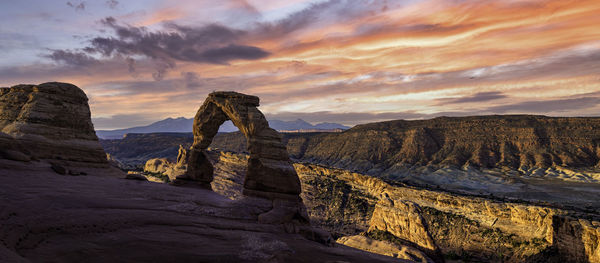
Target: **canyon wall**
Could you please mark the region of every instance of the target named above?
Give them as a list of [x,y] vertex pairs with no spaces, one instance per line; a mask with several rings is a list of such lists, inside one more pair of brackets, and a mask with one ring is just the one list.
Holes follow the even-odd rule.
[[[448,258],[474,259],[499,262],[503,260],[518,261],[558,258],[579,262],[600,262],[598,242],[600,235],[600,216],[597,212],[589,213],[561,209],[520,202],[503,201],[473,196],[465,196],[439,191],[399,185],[391,185],[379,179],[341,169],[329,168],[312,164],[296,164],[295,166],[303,182],[308,178],[318,177],[322,179],[342,182],[351,186],[353,190],[360,191],[369,196],[376,196],[379,200],[375,206],[369,221],[367,235],[378,238],[406,241],[435,258],[437,249]],[[315,202],[306,204],[311,211]]]
[[584,167],[597,167],[600,160],[600,118],[556,118],[540,116],[516,115],[497,116],[451,117],[441,117],[428,120],[405,121],[401,120],[359,125],[342,133],[314,136],[307,140],[303,138],[291,138],[287,145],[294,145],[296,149],[289,149],[293,156],[307,160],[313,160],[350,169],[375,172],[387,171],[401,164],[422,165],[432,164],[462,166],[467,164],[478,167],[490,168],[495,167],[506,167],[515,170],[528,170],[535,167],[546,168],[553,166]]

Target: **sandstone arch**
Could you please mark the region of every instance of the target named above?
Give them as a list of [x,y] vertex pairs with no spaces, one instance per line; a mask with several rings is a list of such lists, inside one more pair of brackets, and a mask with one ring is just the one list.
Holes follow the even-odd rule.
[[256,196],[274,199],[299,200],[299,195],[301,191],[300,181],[290,160],[285,145],[281,143],[281,138],[278,132],[269,127],[267,120],[257,108],[259,104],[259,97],[234,92],[212,92],[207,98],[196,114],[193,126],[194,142],[188,154],[188,167],[185,175],[186,179],[197,181],[208,187],[213,178],[213,168],[205,152],[219,128],[225,121],[230,120],[246,136],[249,156],[246,176],[244,180],[243,195]]

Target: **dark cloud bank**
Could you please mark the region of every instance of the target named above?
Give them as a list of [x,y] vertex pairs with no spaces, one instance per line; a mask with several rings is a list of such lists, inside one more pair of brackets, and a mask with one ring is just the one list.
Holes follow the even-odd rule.
[[107,56],[118,54],[127,56],[132,55],[143,55],[154,59],[186,61],[217,64],[227,64],[230,60],[241,59],[251,60],[266,57],[269,53],[257,47],[238,44],[236,42],[245,31],[231,29],[221,25],[213,24],[195,28],[182,26],[175,24],[166,24],[166,32],[150,32],[142,27],[138,27],[119,25],[114,18],[110,17],[103,20],[102,24],[114,30],[116,37],[96,37],[90,41],[90,45],[82,50],[88,53],[97,53]]
[[115,18],[109,17],[102,20],[101,24],[114,31],[115,36],[109,37],[96,37],[90,40],[88,46],[78,50],[55,50],[44,56],[62,64],[77,66],[87,66],[100,62],[96,57],[110,58],[121,57],[127,61],[129,72],[135,72],[135,61],[130,57],[139,56],[149,58],[155,62],[156,72],[152,75],[157,80],[162,80],[169,69],[174,68],[177,61],[182,61],[225,65],[234,60],[254,60],[267,57],[270,53],[258,47],[241,44],[241,37],[245,35],[246,31],[232,29],[222,25],[212,24],[199,27],[188,27],[171,23],[165,25],[165,31],[150,32],[147,28],[119,24]]
[[[97,61],[91,56],[100,56],[104,57],[121,56],[126,59],[132,56],[142,56],[158,61],[156,76],[160,81],[168,69],[175,67],[177,61],[183,61],[225,65],[234,60],[255,60],[270,56],[269,52],[258,47],[244,44],[244,38],[259,39],[281,38],[297,30],[309,27],[319,23],[329,23],[333,21],[345,21],[364,16],[387,9],[387,0],[380,3],[362,0],[350,5],[345,1],[331,0],[320,3],[313,4],[302,10],[291,14],[285,18],[274,22],[262,23],[255,23],[251,29],[244,30],[233,29],[219,24],[212,24],[194,27],[183,26],[173,23],[165,24],[164,30],[151,32],[146,28],[121,24],[114,17],[108,17],[102,20],[101,24],[114,32],[115,36],[109,37],[96,37],[90,40],[87,46],[77,50],[53,50],[51,54],[44,56],[57,62],[69,65],[81,66],[93,64]],[[85,9],[85,2],[75,3],[71,1],[66,4],[79,11]],[[114,0],[108,0],[104,3],[110,8],[115,9],[120,2]],[[255,9],[251,6],[246,4],[246,8]]]

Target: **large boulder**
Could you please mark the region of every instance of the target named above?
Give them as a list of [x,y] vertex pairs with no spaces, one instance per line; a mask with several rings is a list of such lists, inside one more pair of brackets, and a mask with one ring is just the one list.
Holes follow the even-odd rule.
[[86,168],[99,169],[109,168],[110,172],[115,172],[108,164],[105,153],[100,144],[94,130],[86,94],[75,85],[65,83],[51,82],[38,85],[18,85],[8,88],[0,88],[0,147],[0,159],[5,159],[22,162],[35,161],[41,161],[50,164],[54,167],[61,167],[71,174],[86,174]]
[[180,146],[176,164],[172,162],[166,158],[156,158],[150,159],[145,163],[144,168],[144,172],[152,174],[158,174],[163,175],[168,177],[169,181],[174,181],[179,176],[185,175],[187,168],[187,151],[181,144]]

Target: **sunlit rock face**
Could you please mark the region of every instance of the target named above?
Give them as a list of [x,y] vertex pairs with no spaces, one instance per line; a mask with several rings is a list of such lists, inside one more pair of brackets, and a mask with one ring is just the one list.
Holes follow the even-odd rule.
[[290,160],[285,147],[282,143],[279,133],[269,127],[267,120],[257,108],[259,104],[259,97],[233,92],[212,92],[208,97],[197,113],[194,122],[194,143],[191,148],[188,159],[188,170],[187,175],[189,179],[207,183],[212,181],[213,168],[209,161],[205,151],[211,143],[213,138],[217,134],[219,126],[227,120],[231,120],[246,137],[249,152],[248,169],[244,184],[244,194],[272,198],[289,198],[293,199],[299,195],[301,191],[299,180]]
[[434,242],[427,230],[427,225],[421,215],[420,207],[415,203],[408,201],[393,200],[384,195],[377,205],[371,218],[369,231],[379,230],[386,231],[395,236],[402,239],[407,240],[412,242],[422,249],[434,252],[436,247]]
[[293,158],[361,172],[371,175],[382,176],[407,181],[432,184],[436,183],[436,179],[429,175],[436,171],[449,168],[466,170],[470,168],[480,170],[495,169],[500,172],[509,171],[528,176],[554,178],[571,181],[588,182],[600,182],[600,175],[596,172],[585,172],[578,174],[572,170],[600,167],[600,118],[560,118],[525,115],[499,115],[497,116],[443,117],[426,120],[399,120],[358,125],[342,133],[307,136],[296,136],[287,141],[288,150]]
[[0,158],[23,162],[36,161],[40,160],[52,164],[53,169],[59,173],[80,174],[87,168],[109,168],[105,153],[98,141],[91,120],[87,96],[82,90],[72,84],[52,82],[38,85],[20,85],[0,89],[0,143],[2,147],[0,151]]
[[[435,190],[400,185],[391,185],[377,178],[341,169],[337,169],[311,164],[294,164],[303,184],[303,197],[310,213],[311,219],[337,236],[350,236],[357,235],[348,226],[354,227],[364,235],[372,239],[394,242],[403,246],[410,246],[423,252],[436,261],[443,257],[447,259],[467,259],[485,262],[561,262],[600,262],[598,240],[600,240],[600,216],[597,211],[574,207],[564,208],[557,208],[544,203],[538,204],[500,199],[461,195]],[[393,253],[397,248],[381,252],[381,246],[369,244],[368,239],[360,238],[361,242],[349,242],[355,247],[380,253]],[[333,192],[344,197],[345,203],[340,207],[329,196],[319,194],[314,188],[325,185]],[[353,208],[353,204],[359,203],[366,207],[364,210]],[[348,238],[338,241],[345,243]]]
[[273,209],[259,216],[259,221],[269,223],[298,221],[304,224],[308,224],[308,215],[300,197],[301,189],[300,181],[293,167],[285,147],[278,132],[271,128],[263,114],[258,109],[260,98],[235,92],[212,92],[198,111],[194,119],[194,143],[186,155],[187,161],[187,170],[184,175],[177,177],[174,183],[179,184],[191,181],[196,182],[205,187],[209,187],[213,180],[214,168],[208,156],[207,149],[223,123],[229,119],[244,134],[248,147],[249,157],[247,163],[247,170],[243,185],[243,194],[247,196],[253,196],[265,198],[272,200]]

